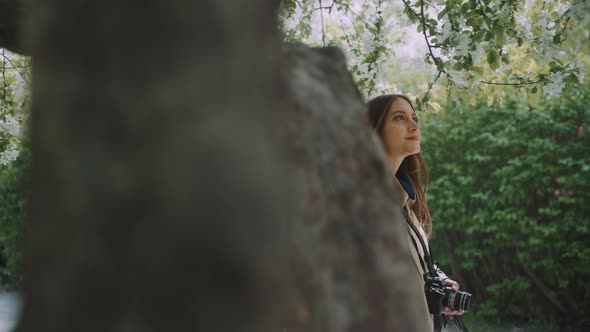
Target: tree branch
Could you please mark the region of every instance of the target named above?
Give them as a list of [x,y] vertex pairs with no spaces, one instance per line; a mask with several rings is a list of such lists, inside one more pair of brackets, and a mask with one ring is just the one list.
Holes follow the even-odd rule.
[[[481,0],[477,0],[478,6],[479,4],[479,9],[487,24],[489,25],[493,23],[495,21],[487,15],[484,9],[485,8],[486,8],[484,4],[482,4]],[[498,24],[498,25],[507,30],[512,31],[516,33],[515,29],[512,28],[503,24]]]
[[[322,20],[322,35],[324,38],[323,17],[323,9],[328,9],[330,13],[335,3],[333,3],[329,6],[322,6],[322,2],[320,0],[319,2],[320,6],[318,7],[312,8],[306,15],[302,16],[295,28],[294,30],[298,30],[301,25],[305,19],[310,19],[311,16],[315,11],[319,10]],[[304,14],[311,2],[309,2],[305,9],[303,10]],[[325,47],[325,43],[324,41],[324,45]]]
[[432,26],[426,22],[425,21],[421,19],[420,15],[419,15],[412,9],[410,5],[406,0],[402,0],[402,1],[410,13],[411,13],[424,25],[430,28]]
[[[6,99],[6,92],[7,88],[6,75],[6,63],[3,59],[2,64],[2,83],[3,81],[2,88],[2,97],[5,101]],[[6,58],[5,53],[5,49],[2,49],[2,53],[1,54],[4,59]]]
[[[423,27],[422,31],[425,39],[425,41],[428,47],[430,55],[438,69],[439,62],[441,61],[440,59],[434,56],[432,49],[432,47],[429,41],[428,36],[426,32],[426,28],[427,26],[424,14],[424,1],[420,0],[421,10],[420,12],[421,20]],[[446,71],[439,69],[439,71],[443,71],[446,75]]]
[[[30,69],[31,66],[19,66],[15,65],[9,57],[5,55],[5,53],[3,49],[1,56],[2,55],[4,63],[3,64],[3,70],[8,69],[14,69],[24,81],[28,84],[30,83],[26,76],[18,69]],[[5,62],[7,62],[11,65],[8,67],[5,66]],[[3,73],[3,78],[4,76],[4,71]]]
[[527,82],[514,83],[506,82],[494,82],[484,81],[480,81],[480,83],[485,84],[493,85],[510,86],[517,86],[530,85],[540,83],[543,81],[541,80],[537,80],[539,81]]
[[539,289],[541,294],[543,294],[546,298],[551,303],[562,313],[567,315],[568,312],[561,304],[556,298],[554,293],[532,270],[521,260],[519,256],[520,250],[516,247],[517,255],[518,259],[521,266],[525,272],[533,282]]
[[[365,18],[362,17],[351,8],[348,4],[335,0],[333,4],[337,4],[341,6],[351,13],[358,19],[359,19],[362,24],[367,28],[369,27],[369,25],[366,21]],[[354,21],[351,20],[352,24],[355,29],[357,33],[357,35],[360,35],[359,31],[357,29],[355,23],[354,25]]]
[[[350,41],[350,39],[347,33],[346,34],[346,29],[344,28],[344,24],[342,20],[342,18],[339,12],[338,11],[338,16],[341,28],[346,41],[351,50],[353,49],[352,44]],[[358,36],[358,32],[357,30],[357,34]],[[353,25],[354,27],[354,24]],[[355,28],[356,30],[356,27]]]
[[[422,100],[423,100],[429,95],[431,91],[433,86],[440,77],[442,72],[443,71],[438,71],[437,75],[434,80],[430,82],[428,88],[427,92],[423,95]],[[424,103],[420,103],[421,105]]]
[[493,20],[487,16],[487,15],[484,10],[485,6],[481,3],[481,0],[477,0],[478,5],[479,3],[479,8],[482,15],[487,22],[485,23],[492,22],[493,22]]
[[[321,25],[322,35],[322,46],[324,47],[326,46],[325,39],[325,32],[324,19],[323,12],[324,6],[323,8],[322,0],[319,0],[320,8]],[[330,8],[331,11],[331,7],[327,7]],[[333,7],[333,4],[332,5]]]
[[[418,14],[412,9],[410,5],[406,0],[402,0],[404,4],[407,8],[420,22],[422,24],[422,28],[425,41],[429,51],[429,54],[438,70],[438,65],[441,60],[433,54],[433,47],[430,43],[429,38],[426,32],[426,27],[430,27],[427,23],[424,17],[424,1],[420,0],[421,8],[420,14]],[[438,71],[445,73],[448,77],[449,76],[447,72],[443,69]]]

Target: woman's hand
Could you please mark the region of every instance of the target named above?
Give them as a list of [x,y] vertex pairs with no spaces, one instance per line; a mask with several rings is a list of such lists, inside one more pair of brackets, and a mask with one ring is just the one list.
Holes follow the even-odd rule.
[[[448,278],[447,277],[444,281],[447,286],[451,287],[454,292],[458,291],[460,287],[459,283],[455,281]],[[458,310],[454,310],[447,306],[446,305],[443,309],[442,313],[446,315],[461,315],[465,312]]]

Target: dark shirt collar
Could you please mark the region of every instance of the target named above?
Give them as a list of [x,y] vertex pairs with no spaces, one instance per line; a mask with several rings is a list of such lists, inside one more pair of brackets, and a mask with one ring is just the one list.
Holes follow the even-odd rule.
[[396,177],[401,185],[407,193],[410,199],[415,199],[415,194],[412,183],[411,179],[408,177],[406,173],[401,170],[398,170],[397,174],[396,172]]

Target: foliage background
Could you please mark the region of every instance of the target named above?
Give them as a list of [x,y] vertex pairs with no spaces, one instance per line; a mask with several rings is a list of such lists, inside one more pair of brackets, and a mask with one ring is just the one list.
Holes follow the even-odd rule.
[[22,148],[23,150],[17,159],[9,165],[0,168],[0,255],[2,255],[2,263],[0,266],[0,287],[20,287],[22,284],[22,271],[23,267],[22,250],[24,231],[24,223],[23,225],[25,206],[26,186],[29,175],[30,157],[30,153],[27,148]]
[[433,216],[434,234],[431,244],[442,266],[461,279],[463,287],[474,294],[474,311],[486,320],[534,321],[550,330],[566,329],[586,330],[590,323],[590,284],[586,283],[590,275],[590,181],[590,137],[585,131],[590,122],[589,98],[582,90],[554,99],[547,99],[534,109],[525,101],[513,98],[503,107],[489,107],[485,104],[479,104],[476,111],[464,112],[450,108],[443,113],[425,115],[423,151],[431,167],[431,182],[429,188],[429,204]]
[[27,180],[30,161],[30,153],[26,147],[26,135],[22,128],[27,119],[27,111],[30,92],[29,83],[29,58],[18,55],[0,48],[0,208],[0,287],[19,287],[22,282],[22,244],[24,233],[23,222]]

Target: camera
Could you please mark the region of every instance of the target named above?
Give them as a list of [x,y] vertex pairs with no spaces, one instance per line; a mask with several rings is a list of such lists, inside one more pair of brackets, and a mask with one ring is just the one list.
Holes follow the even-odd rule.
[[469,293],[461,291],[453,291],[451,287],[446,287],[444,281],[439,277],[433,277],[427,273],[425,276],[425,293],[429,310],[431,314],[440,315],[442,312],[443,307],[447,306],[454,310],[460,310],[466,312],[470,309],[472,295]]

